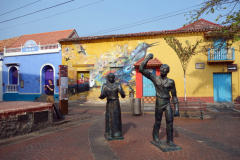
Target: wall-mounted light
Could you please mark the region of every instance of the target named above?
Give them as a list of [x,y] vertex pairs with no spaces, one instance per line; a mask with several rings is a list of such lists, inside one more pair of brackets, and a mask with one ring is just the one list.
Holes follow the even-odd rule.
[[20,87],[23,88],[24,88],[24,80],[21,80],[20,83]]

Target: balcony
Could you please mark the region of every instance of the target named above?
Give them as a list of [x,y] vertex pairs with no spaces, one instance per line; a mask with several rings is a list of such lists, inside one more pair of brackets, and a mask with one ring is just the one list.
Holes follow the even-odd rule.
[[18,93],[18,85],[16,84],[12,84],[8,85],[5,85],[5,93]]
[[226,48],[215,49],[217,48],[209,48],[208,51],[208,64],[212,64],[225,63],[233,63],[235,59],[235,55],[234,48],[224,49]]

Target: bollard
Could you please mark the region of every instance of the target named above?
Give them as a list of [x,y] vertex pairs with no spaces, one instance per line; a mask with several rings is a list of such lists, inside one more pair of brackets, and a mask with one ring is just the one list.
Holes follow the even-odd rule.
[[200,117],[203,121],[203,111],[201,109],[201,115]]
[[203,121],[203,112],[201,108],[201,100],[199,98],[200,109],[201,109],[200,113],[201,113],[200,117]]
[[142,96],[142,109],[143,107],[142,112],[143,110],[143,116],[144,114],[144,98]]

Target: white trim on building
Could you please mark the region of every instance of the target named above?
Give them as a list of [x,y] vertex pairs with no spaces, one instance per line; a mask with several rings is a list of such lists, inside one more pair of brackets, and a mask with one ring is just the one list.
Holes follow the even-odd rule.
[[53,53],[57,53],[61,51],[61,46],[58,42],[58,44],[42,45],[38,45],[39,49],[38,51],[26,52],[22,52],[23,47],[19,48],[15,48],[5,49],[4,52],[4,57],[17,56],[33,55],[38,54],[44,54]]
[[19,85],[19,79],[20,71],[18,67],[14,65],[15,66],[9,66],[8,71],[8,85],[10,85],[9,82],[9,75],[10,77],[9,72],[12,67],[16,67],[18,71],[18,84],[16,85]]
[[3,84],[2,86],[3,82],[3,73],[2,75],[3,69],[3,61],[0,61],[0,101],[3,101]]

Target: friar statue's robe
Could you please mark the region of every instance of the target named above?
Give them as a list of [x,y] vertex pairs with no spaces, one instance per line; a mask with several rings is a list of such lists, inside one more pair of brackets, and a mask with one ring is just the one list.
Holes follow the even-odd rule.
[[107,83],[105,83],[103,84],[101,94],[99,98],[102,99],[107,98],[106,110],[105,119],[105,134],[108,138],[110,136],[114,138],[115,137],[122,137],[122,129],[121,112],[119,98],[118,94],[120,93],[121,97],[124,98],[125,96],[125,94],[122,88],[120,83],[114,82],[115,83],[110,83],[108,80]]

